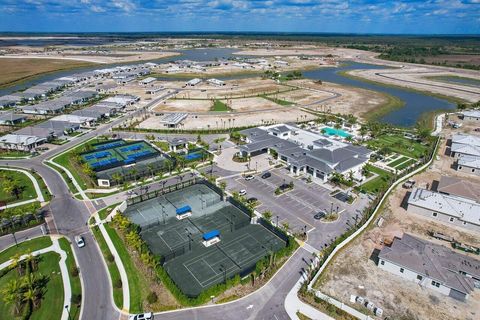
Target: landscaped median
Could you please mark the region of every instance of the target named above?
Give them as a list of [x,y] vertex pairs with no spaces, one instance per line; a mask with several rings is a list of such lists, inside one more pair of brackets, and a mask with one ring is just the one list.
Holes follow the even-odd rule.
[[69,308],[70,316],[71,320],[79,319],[80,315],[80,311],[82,298],[82,290],[80,278],[79,271],[76,260],[71,247],[71,243],[65,238],[60,238],[59,241],[60,247],[67,255],[66,264],[67,266],[71,289],[72,294]]
[[39,237],[8,248],[0,253],[0,292],[2,293],[0,303],[0,314],[2,319],[39,319],[58,319],[65,318],[66,314],[65,305],[70,286],[65,287],[64,276],[61,270],[65,270],[62,257],[64,253],[60,248],[57,240],[52,241],[49,237]]

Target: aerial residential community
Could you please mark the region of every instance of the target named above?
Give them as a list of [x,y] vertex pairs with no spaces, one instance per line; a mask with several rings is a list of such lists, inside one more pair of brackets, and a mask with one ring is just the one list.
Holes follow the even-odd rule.
[[20,1],[3,2],[0,14],[0,320],[40,320],[263,319],[267,320],[480,319],[480,6],[476,1],[435,2],[265,1],[108,1]]

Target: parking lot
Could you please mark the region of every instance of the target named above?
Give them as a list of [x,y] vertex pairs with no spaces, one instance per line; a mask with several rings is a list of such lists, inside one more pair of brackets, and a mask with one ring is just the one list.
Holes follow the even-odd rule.
[[[255,179],[248,181],[241,177],[235,177],[226,179],[228,191],[238,191],[243,189],[247,191],[246,198],[254,197],[258,199],[261,204],[255,208],[260,213],[267,211],[272,211],[272,223],[282,225],[285,221],[289,226],[290,230],[295,233],[302,232],[306,228],[308,235],[308,243],[318,249],[330,243],[333,239],[346,231],[351,225],[355,224],[355,219],[360,219],[363,209],[368,203],[368,198],[363,195],[357,197],[353,204],[346,203],[330,195],[332,191],[314,183],[308,183],[298,178],[291,177],[284,168],[270,170],[272,176],[262,180],[261,174],[256,175]],[[314,215],[321,211],[328,213],[338,211],[339,217],[335,222],[325,222],[315,219]],[[292,180],[294,184],[294,189],[278,196],[274,193],[276,188],[285,183],[289,184]]]

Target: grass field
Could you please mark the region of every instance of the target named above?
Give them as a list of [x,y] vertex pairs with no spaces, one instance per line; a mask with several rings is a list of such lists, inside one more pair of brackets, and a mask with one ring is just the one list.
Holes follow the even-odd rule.
[[[79,276],[73,276],[72,271],[77,265],[72,250],[70,243],[66,238],[60,238],[59,241],[61,249],[65,251],[67,254],[66,264],[68,269],[71,288],[72,288],[72,297],[77,295],[81,295],[82,291],[81,284]],[[79,319],[80,314],[80,308],[78,304],[71,303],[70,312],[71,316],[71,320]]]
[[397,170],[402,170],[415,163],[416,161],[413,159],[411,159],[397,166],[396,167]]
[[365,166],[369,171],[377,174],[378,176],[371,180],[356,188],[358,190],[362,192],[375,194],[382,190],[387,188],[389,184],[389,181],[392,175],[391,173],[370,165]]
[[276,98],[265,95],[262,95],[261,97],[268,100],[273,102],[282,106],[290,106],[295,104],[292,102],[281,99]]
[[[8,203],[13,203],[28,200],[35,199],[37,196],[32,182],[28,176],[20,172],[7,170],[0,170],[0,201]],[[21,191],[18,199],[13,195],[8,192],[9,191],[4,188],[9,184],[9,180],[13,181],[13,184],[19,187],[19,191]]]
[[223,102],[219,100],[214,100],[214,101],[210,110],[210,111],[219,112],[226,112],[231,110],[228,106],[228,105]]
[[130,313],[136,313],[143,312],[143,302],[150,291],[148,281],[137,269],[129,253],[122,240],[115,230],[107,224],[104,224],[105,228],[111,239],[121,259],[128,277],[128,282],[130,293]]
[[43,59],[27,58],[23,59],[15,58],[0,58],[0,70],[3,70],[0,74],[0,87],[5,87],[17,84],[28,80],[40,75],[57,71],[66,70],[90,66],[95,64],[79,61],[55,59]]
[[388,166],[393,168],[400,164],[409,159],[408,157],[402,156],[402,157],[391,162],[387,164]]
[[[38,271],[34,272],[34,274],[38,275],[42,274],[48,276],[48,282],[46,283],[44,296],[38,309],[34,310],[28,319],[32,320],[53,319],[60,319],[64,307],[63,304],[63,291],[64,289],[59,264],[60,256],[56,253],[51,252],[40,255],[40,260],[38,266]],[[0,301],[0,314],[2,320],[19,319],[18,317],[13,317],[13,312],[14,306],[11,304],[6,305],[2,298]],[[9,281],[19,278],[16,270],[11,270],[1,277],[0,278],[0,290],[4,289]]]
[[422,157],[428,148],[420,143],[406,138],[402,135],[394,134],[389,135],[383,135],[371,140],[367,142],[368,147],[375,149],[380,149],[384,147],[388,148],[392,151],[403,155],[411,158],[418,159]]
[[51,246],[52,244],[51,238],[46,236],[44,237],[40,237],[30,240],[19,243],[18,246],[15,246],[8,248],[0,253],[0,264],[10,260],[11,257],[17,253],[22,254],[26,254],[27,252],[31,252],[45,248]]
[[107,264],[108,269],[112,283],[113,289],[113,298],[115,303],[118,308],[123,309],[123,292],[121,287],[119,288],[114,285],[121,280],[119,271],[115,261],[110,262],[108,257],[112,255],[98,227],[94,227],[92,230],[96,240],[101,250]]
[[26,157],[30,155],[30,153],[28,152],[13,150],[0,150],[0,158],[7,158],[5,159],[12,158],[21,158]]

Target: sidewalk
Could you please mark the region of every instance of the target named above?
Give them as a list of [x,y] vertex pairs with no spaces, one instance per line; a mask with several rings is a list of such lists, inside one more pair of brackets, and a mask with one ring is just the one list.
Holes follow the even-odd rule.
[[285,308],[290,318],[294,320],[300,320],[296,313],[298,311],[308,317],[312,319],[319,320],[334,320],[332,318],[313,307],[305,303],[298,298],[298,292],[304,280],[303,274],[299,279],[295,285],[289,292],[286,297],[285,302]]
[[[57,252],[60,256],[59,266],[61,271],[62,280],[64,289],[64,297],[63,306],[70,306],[71,299],[72,295],[71,286],[69,277],[68,270],[66,263],[67,255],[61,248],[57,237],[51,237],[52,241],[52,245],[46,248],[35,251],[31,253],[34,257],[49,252]],[[68,320],[69,316],[68,312],[66,308],[62,308],[62,315],[61,320]],[[0,270],[1,270],[9,266],[12,262],[12,259],[0,264]],[[19,260],[25,259],[28,255],[25,254],[21,256]]]

